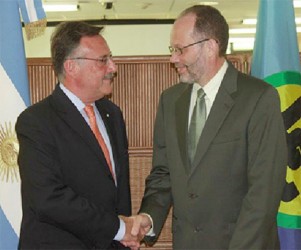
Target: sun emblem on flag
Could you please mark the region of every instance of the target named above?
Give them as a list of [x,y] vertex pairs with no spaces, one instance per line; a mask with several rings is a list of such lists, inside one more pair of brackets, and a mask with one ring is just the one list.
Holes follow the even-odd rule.
[[19,182],[19,170],[17,162],[17,159],[19,150],[19,146],[15,131],[14,130],[11,123],[5,123],[5,126],[0,125],[0,180],[8,182],[9,181],[13,182],[15,181]]

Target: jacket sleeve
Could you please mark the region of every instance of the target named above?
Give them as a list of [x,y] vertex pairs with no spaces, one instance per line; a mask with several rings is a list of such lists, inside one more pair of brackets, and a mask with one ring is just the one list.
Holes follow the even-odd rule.
[[247,177],[248,185],[248,192],[244,198],[234,233],[230,243],[229,249],[262,249],[273,248],[273,246],[269,246],[267,242],[270,242],[267,236],[271,236],[271,232],[276,230],[277,224],[276,218],[285,182],[285,177],[287,161],[287,149],[284,125],[280,110],[279,96],[274,88],[270,87],[263,93],[256,106],[250,119],[247,138],[248,144],[247,157],[248,155],[248,173]]
[[158,107],[154,129],[153,152],[153,166],[150,174],[147,178],[145,184],[146,184],[145,191],[140,210],[139,212],[147,213],[152,217],[154,225],[154,232],[157,237],[149,237],[145,240],[153,241],[157,238],[163,226],[168,214],[170,208],[172,203],[170,177],[167,159],[166,147],[164,131],[164,113],[162,96],[161,96]]

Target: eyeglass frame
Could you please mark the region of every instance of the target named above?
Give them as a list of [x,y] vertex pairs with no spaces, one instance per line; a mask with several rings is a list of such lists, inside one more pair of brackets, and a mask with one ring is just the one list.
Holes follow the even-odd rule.
[[171,46],[168,47],[171,54],[174,53],[179,54],[177,55],[181,55],[183,54],[183,50],[186,48],[193,46],[197,44],[200,44],[206,41],[210,40],[210,38],[205,38],[205,39],[192,43],[180,48]]
[[104,56],[103,56],[99,58],[94,58],[82,57],[68,58],[65,60],[88,60],[97,61],[99,63],[106,65],[108,64],[109,60],[112,60],[112,53],[109,54]]

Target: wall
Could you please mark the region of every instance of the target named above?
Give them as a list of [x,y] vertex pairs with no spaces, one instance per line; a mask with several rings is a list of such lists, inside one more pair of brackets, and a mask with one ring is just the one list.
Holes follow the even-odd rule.
[[[147,25],[106,25],[102,35],[106,38],[114,56],[126,56],[149,55],[169,55],[168,47],[170,43],[170,33],[172,26],[171,24],[157,24]],[[50,37],[55,27],[47,27],[44,35],[28,42],[24,37],[26,56],[27,58],[50,57]],[[239,37],[231,36],[230,35],[228,52],[240,51],[250,51],[253,47],[254,38],[249,37]]]
[[[126,125],[129,143],[130,178],[130,182],[132,198],[132,210],[135,215],[138,211],[144,191],[144,183],[146,176],[150,173],[152,158],[152,148],[153,128],[156,110],[160,94],[163,90],[171,86],[177,82],[178,77],[174,68],[169,62],[169,57],[165,56],[149,56],[137,57],[118,57],[114,58],[118,68],[118,72],[117,76],[114,80],[114,88],[111,100],[119,106],[123,112]],[[52,68],[50,58],[32,58],[27,60],[31,98],[31,102],[35,103],[49,95],[55,87],[57,81]],[[157,250],[172,250],[171,217],[171,212],[168,217],[157,242],[152,249]],[[229,55],[228,60],[232,62],[237,69],[245,73],[249,72],[249,67],[250,55],[244,54],[238,55]],[[145,250],[148,248],[144,246],[140,249]]]
[[[171,29],[171,25],[159,24],[161,25],[110,25],[106,26],[103,32],[103,36],[105,37],[114,56],[148,55],[165,55],[169,54],[168,48],[169,44],[169,37]],[[24,38],[26,57],[29,58],[46,57],[50,57],[50,37],[55,27],[47,27],[44,35],[28,42],[24,36]]]

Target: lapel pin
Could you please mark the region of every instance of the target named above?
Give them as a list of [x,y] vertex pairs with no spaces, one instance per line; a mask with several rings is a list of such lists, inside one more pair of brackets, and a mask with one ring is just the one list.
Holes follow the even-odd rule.
[[109,114],[106,114],[106,117],[109,117]]

